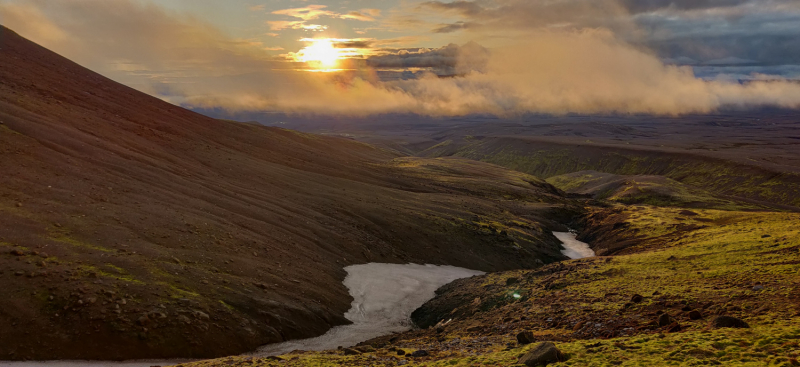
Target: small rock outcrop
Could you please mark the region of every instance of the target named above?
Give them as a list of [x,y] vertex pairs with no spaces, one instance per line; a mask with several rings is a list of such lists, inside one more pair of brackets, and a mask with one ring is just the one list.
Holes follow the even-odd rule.
[[344,355],[358,355],[362,353],[352,348],[351,348],[343,348],[342,350]]
[[749,324],[742,320],[738,318],[730,316],[717,316],[711,321],[710,326],[713,328],[750,328]]
[[664,313],[665,314],[661,314],[658,318],[657,323],[659,327],[664,327],[669,325],[672,324],[673,320],[672,319],[668,314]]
[[563,354],[552,342],[541,342],[523,356],[519,358],[518,363],[529,367],[544,366],[548,364],[566,360]]
[[535,342],[535,338],[533,332],[529,331],[524,331],[517,334],[516,338],[519,344],[524,345],[530,344],[534,342]]
[[429,352],[425,350],[417,350],[412,353],[411,354],[412,357],[422,357],[429,356]]

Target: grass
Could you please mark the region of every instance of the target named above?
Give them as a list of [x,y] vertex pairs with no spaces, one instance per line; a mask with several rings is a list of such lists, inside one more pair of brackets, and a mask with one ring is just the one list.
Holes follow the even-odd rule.
[[[347,357],[338,351],[295,353],[282,356],[282,361],[245,357],[233,357],[187,364],[192,367],[241,366],[384,366],[510,366],[533,345],[518,347],[514,337],[521,330],[532,330],[539,340],[553,340],[569,359],[549,366],[796,366],[800,351],[800,275],[797,268],[800,263],[800,214],[779,212],[742,212],[722,210],[693,210],[696,215],[689,215],[681,209],[644,206],[619,206],[608,210],[622,211],[627,217],[627,234],[640,240],[625,255],[568,261],[539,269],[494,273],[468,280],[452,293],[446,292],[438,298],[454,297],[453,310],[446,316],[454,319],[441,334],[430,329],[403,334],[398,341],[387,345],[375,344],[377,351]],[[751,329],[710,329],[707,322],[718,313],[742,318],[752,325]],[[622,332],[616,331],[613,337],[593,336],[582,331],[581,325],[608,325],[624,321]],[[659,315],[656,311],[668,313],[683,326],[680,332],[669,332],[650,323]],[[418,358],[396,355],[397,348],[410,352],[419,349],[430,350],[431,357]],[[703,311],[704,320],[690,320],[681,309],[685,304]],[[630,303],[632,293],[645,296],[642,303]],[[766,287],[761,291],[752,289],[757,283]],[[479,331],[469,330],[475,324],[482,327]],[[518,279],[517,283],[507,283],[509,278]]]
[[[447,151],[441,154],[461,157],[483,161],[545,178],[581,171],[592,170],[607,172],[622,175],[659,175],[679,181],[684,184],[709,190],[716,193],[744,197],[776,203],[800,206],[800,175],[789,173],[776,174],[765,170],[755,170],[737,163],[707,158],[678,156],[665,153],[621,151],[604,151],[601,155],[592,150],[581,153],[581,147],[567,148],[555,148],[534,150],[532,146],[511,141],[494,142],[490,140],[472,142],[453,151]],[[427,156],[436,156],[432,149],[428,149]]]
[[107,253],[112,253],[116,251],[106,248],[101,246],[95,245],[72,238],[65,234],[56,232],[51,232],[48,237],[51,240],[62,243],[74,246],[79,248],[88,249],[99,251]]
[[[82,265],[78,267],[78,276],[87,278],[94,277],[98,277],[109,278],[134,284],[142,285],[145,284],[143,281],[137,279],[120,268],[113,267],[122,270],[122,272],[118,272],[118,274],[112,274],[108,272],[102,270],[96,267],[87,265]],[[106,267],[110,266],[110,264],[105,264]]]

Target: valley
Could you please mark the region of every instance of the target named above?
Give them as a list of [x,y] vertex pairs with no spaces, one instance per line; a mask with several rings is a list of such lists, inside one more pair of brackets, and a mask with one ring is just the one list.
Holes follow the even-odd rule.
[[[502,121],[484,116],[441,118],[406,115],[354,118],[275,114],[256,123],[213,118],[175,106],[109,80],[27,40],[5,27],[0,32],[0,290],[0,360],[197,360],[180,366],[507,366],[522,363],[525,355],[549,341],[560,351],[555,366],[664,365],[800,366],[800,273],[800,167],[797,111],[774,109],[669,117],[630,115],[515,116]],[[389,268],[433,265],[473,269],[421,287],[426,293],[442,284],[435,297],[411,313],[416,328],[405,332],[394,323],[352,348],[339,349],[323,334],[355,328],[348,271],[379,263]],[[423,274],[397,274],[385,284],[397,279],[424,284]],[[321,336],[326,343],[313,347],[302,340]]]

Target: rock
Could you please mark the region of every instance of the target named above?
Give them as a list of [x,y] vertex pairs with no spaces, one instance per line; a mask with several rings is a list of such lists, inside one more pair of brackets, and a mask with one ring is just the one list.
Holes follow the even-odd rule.
[[375,348],[369,345],[363,345],[365,346],[360,346],[352,348],[362,353],[366,353],[375,352]]
[[412,357],[422,357],[429,356],[429,352],[425,350],[417,350],[412,353],[411,354]]
[[9,253],[14,256],[24,256],[25,254],[22,250],[16,249],[13,250]]
[[672,319],[667,313],[660,315],[658,318],[657,323],[659,327],[664,327],[669,325],[672,324],[673,320]]
[[688,313],[688,317],[692,320],[698,320],[702,318],[702,314],[697,310],[693,310]]
[[643,296],[642,296],[638,294],[634,294],[631,298],[631,302],[636,303],[641,303],[643,300]]
[[398,356],[402,356],[406,354],[406,352],[404,350],[400,349],[398,349],[396,353],[397,353]]
[[147,314],[140,316],[137,320],[137,324],[139,324],[141,326],[145,326],[149,324],[151,320],[150,319]]
[[511,285],[516,284],[520,281],[516,278],[513,277],[511,278],[506,279],[506,285]]
[[22,276],[26,274],[22,271],[17,271],[13,274],[15,274],[15,276]]
[[541,366],[545,366],[550,363],[560,362],[565,360],[563,353],[559,350],[556,347],[552,342],[542,342],[537,345],[519,359],[517,363],[530,367]]
[[209,320],[210,318],[210,317],[207,313],[197,310],[196,309],[193,313],[193,314],[195,317],[195,318],[203,320]]
[[754,291],[760,291],[764,289],[765,288],[764,286],[759,284],[759,285],[754,286],[752,289]]
[[24,205],[20,202],[19,202],[15,205],[18,207],[22,207]]
[[517,334],[516,338],[519,344],[524,345],[530,344],[536,341],[533,332],[529,331],[524,331]]
[[729,316],[717,316],[711,321],[710,326],[713,328],[748,328],[751,326],[744,321],[738,318]]
[[352,348],[345,348],[341,350],[343,350],[343,354],[346,355],[358,355],[362,353]]
[[472,326],[466,329],[466,331],[471,332],[476,332],[481,331],[483,330],[483,326],[477,325],[476,326]]
[[681,325],[676,322],[671,323],[666,329],[667,332],[670,333],[678,332],[682,330],[682,329]]
[[177,318],[178,321],[188,325],[189,324],[191,324],[191,320],[187,317],[184,315],[179,315]]

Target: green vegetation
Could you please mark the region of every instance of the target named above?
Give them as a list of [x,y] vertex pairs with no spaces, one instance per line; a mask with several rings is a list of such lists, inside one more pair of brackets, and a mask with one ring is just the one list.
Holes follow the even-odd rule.
[[99,251],[107,253],[111,253],[115,251],[114,250],[103,247],[78,240],[71,237],[66,234],[53,231],[49,233],[49,239],[54,241],[63,243],[71,245],[79,248],[88,249]]
[[664,152],[604,148],[600,146],[570,146],[534,143],[512,139],[491,139],[479,141],[474,141],[462,146],[426,150],[423,154],[430,157],[455,156],[488,162],[543,178],[548,178],[575,172],[592,170],[622,175],[657,175],[666,177],[690,186],[721,194],[787,205],[800,206],[800,175],[789,173],[778,173],[764,169],[719,159]]
[[[625,218],[627,239],[637,239],[624,255],[567,261],[538,269],[495,273],[472,279],[439,296],[441,312],[454,320],[441,333],[431,329],[404,334],[396,342],[374,341],[375,351],[347,357],[338,351],[298,353],[281,356],[283,361],[245,357],[234,357],[188,364],[193,367],[234,365],[273,366],[395,366],[399,364],[429,366],[509,366],[534,345],[518,347],[514,338],[518,331],[531,330],[538,340],[553,340],[569,359],[549,366],[688,366],[711,365],[740,366],[795,366],[800,355],[800,275],[797,270],[800,259],[800,214],[777,212],[746,212],[722,210],[687,210],[639,205],[595,209],[600,217],[612,211]],[[714,315],[728,315],[744,319],[751,325],[751,329],[714,329],[707,326]],[[669,314],[681,327],[679,331],[657,326],[653,321],[662,313]],[[419,349],[431,351],[428,357],[397,356],[397,348],[409,352]],[[703,316],[698,320],[689,318],[687,310],[699,310]],[[641,303],[630,302],[633,294],[643,295]],[[500,223],[485,222],[492,227]]]

